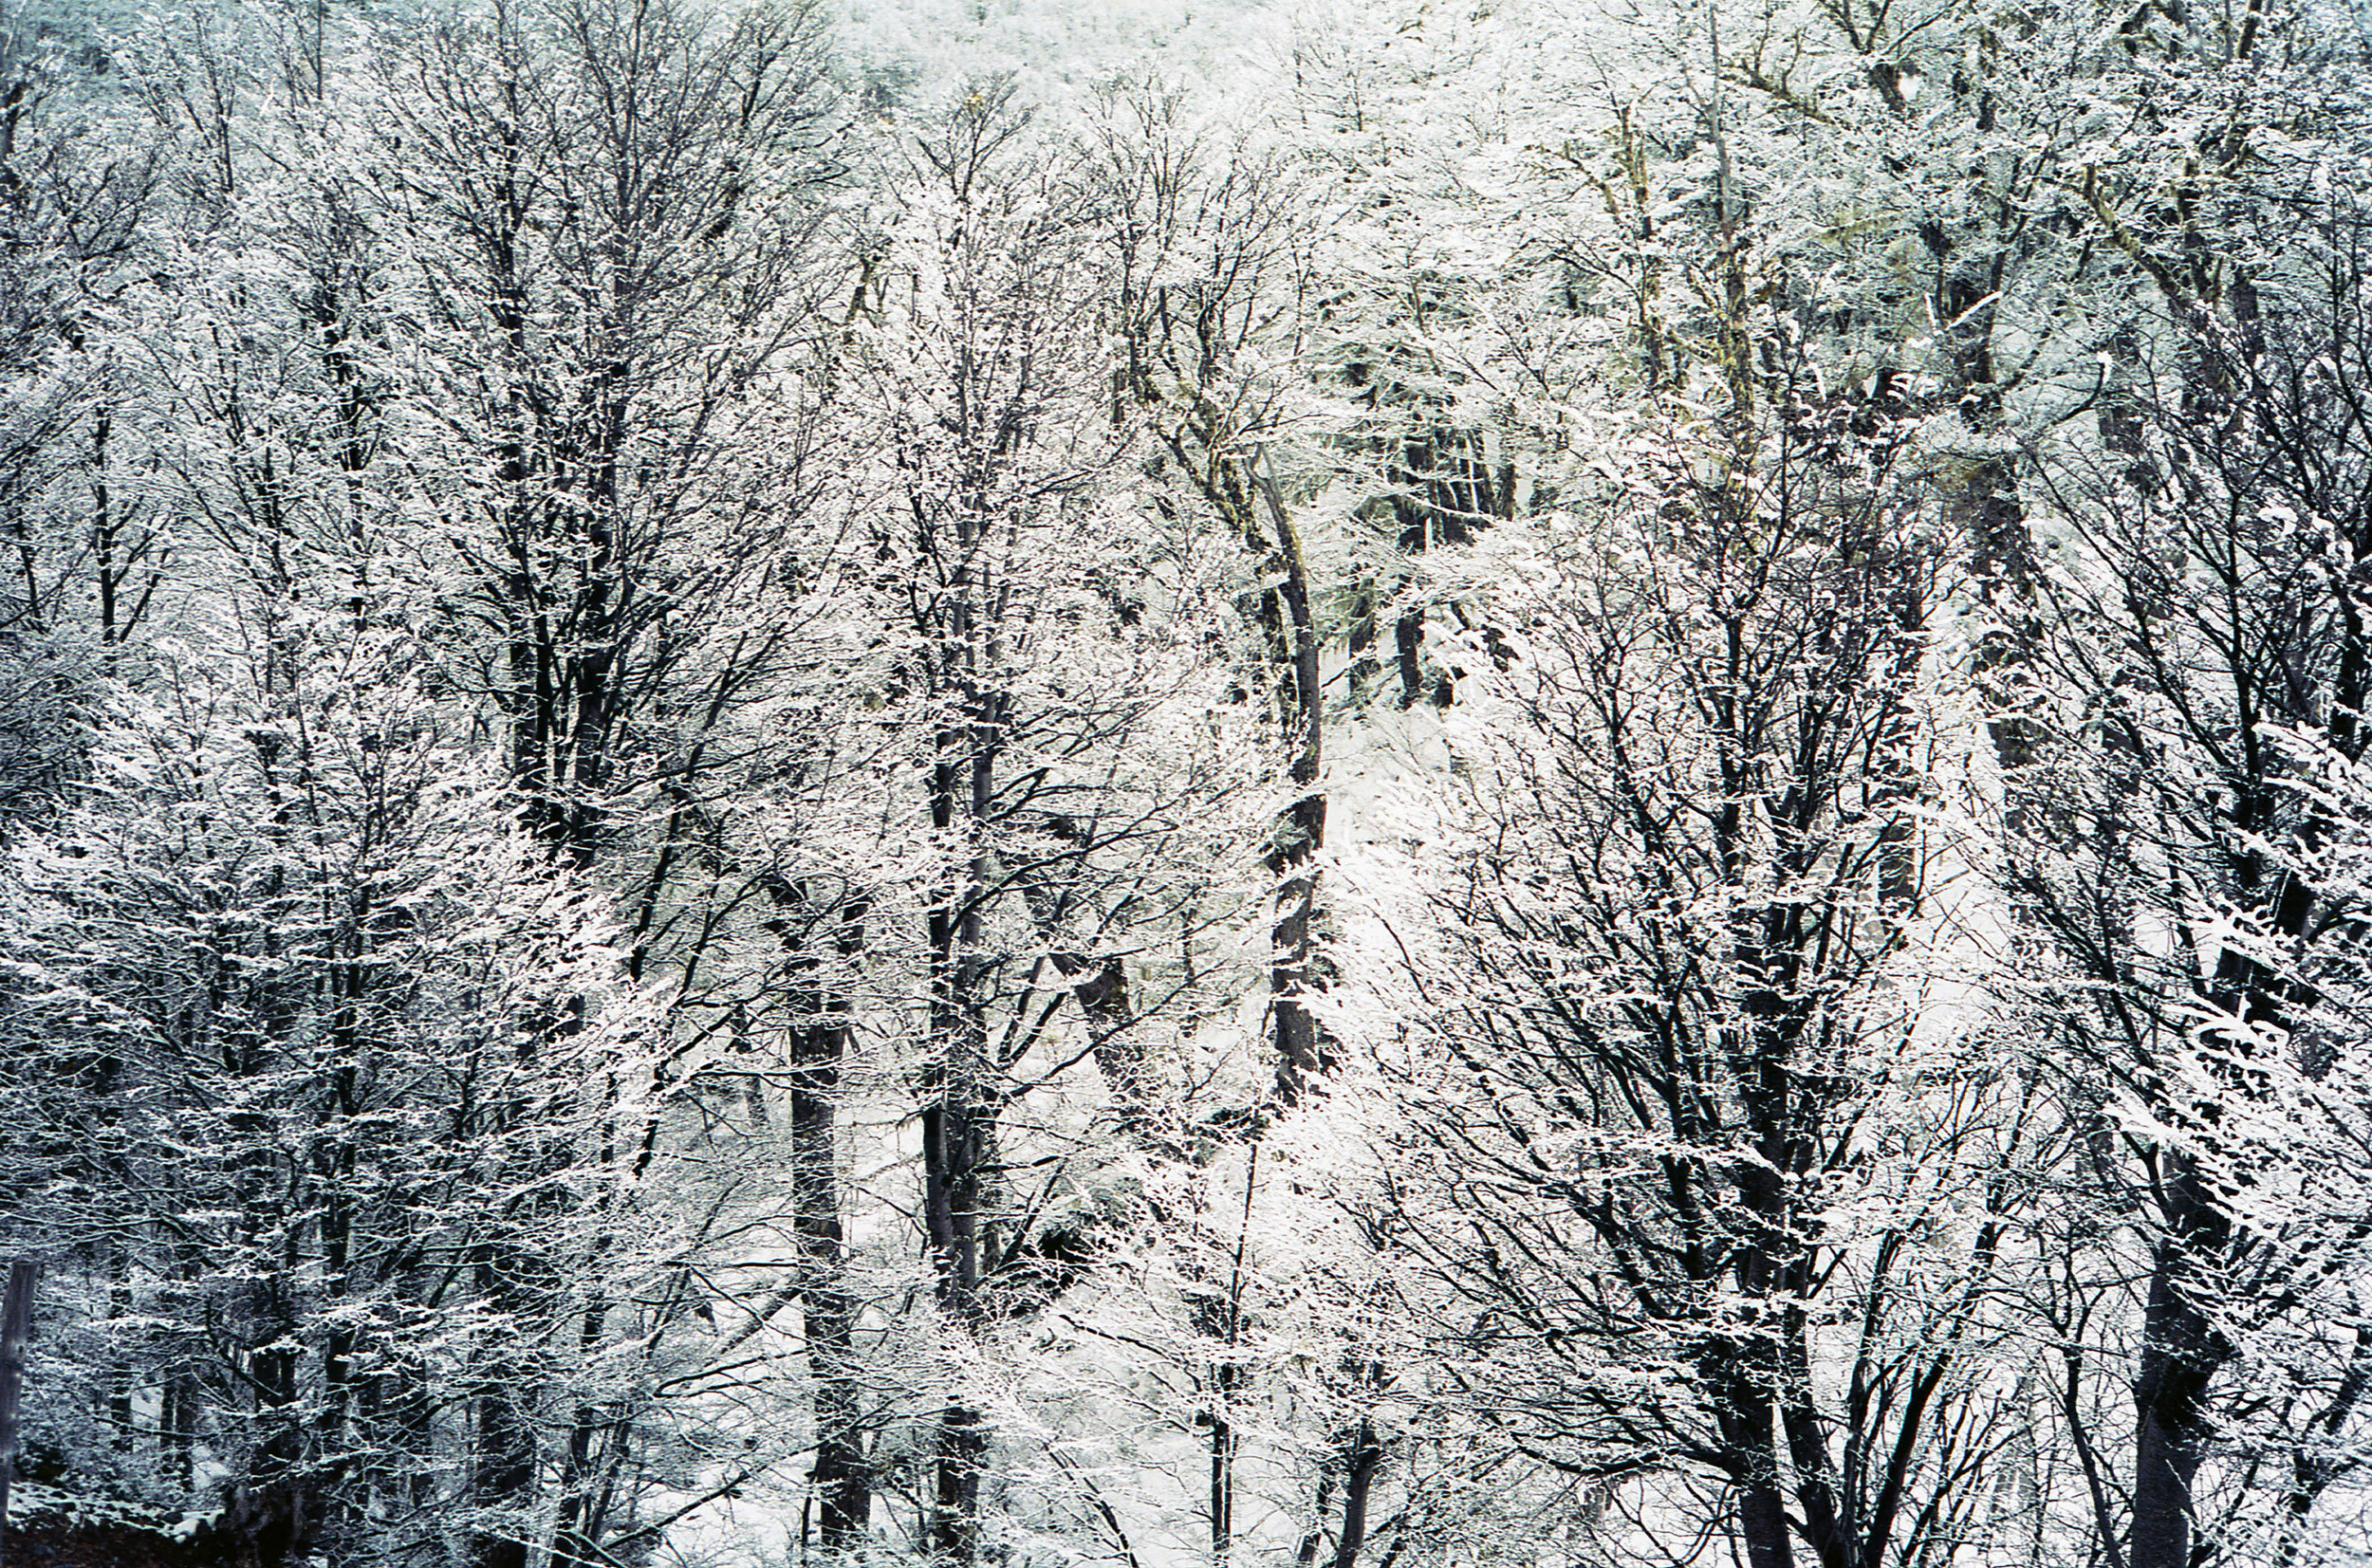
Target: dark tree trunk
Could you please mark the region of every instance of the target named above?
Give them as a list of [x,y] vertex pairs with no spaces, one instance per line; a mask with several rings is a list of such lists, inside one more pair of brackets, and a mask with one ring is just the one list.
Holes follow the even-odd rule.
[[2214,1432],[2205,1393],[2212,1379],[2232,1357],[2232,1349],[2194,1298],[2198,1264],[2219,1255],[2230,1243],[2231,1226],[2187,1156],[2166,1153],[2162,1232],[2153,1250],[2150,1288],[2143,1314],[2141,1349],[2135,1384],[2136,1464],[2124,1568],[2192,1568],[2193,1485]]
[[1737,1539],[1744,1549],[1748,1568],[1793,1568],[1793,1552],[1775,1449],[1772,1402],[1767,1388],[1745,1367],[1733,1366],[1723,1370],[1720,1384],[1726,1392],[1714,1427],[1727,1454],[1726,1462],[1737,1514]]
[[[790,958],[789,1111],[791,1123],[794,1227],[801,1252],[805,1335],[812,1377],[816,1447],[810,1480],[820,1508],[820,1544],[827,1556],[852,1551],[866,1537],[872,1503],[872,1473],[864,1444],[862,1396],[853,1341],[855,1307],[845,1282],[845,1244],[837,1179],[836,1116],[841,1070],[849,1040],[852,1005],[845,969],[863,950],[866,905],[845,893],[834,907],[806,907],[805,928],[786,939],[795,942]],[[820,950],[827,923],[836,970]],[[797,890],[804,906],[809,890]]]
[[1279,1103],[1294,1106],[1325,1064],[1325,1040],[1309,1000],[1321,983],[1316,925],[1318,899],[1315,856],[1324,846],[1327,802],[1320,784],[1323,767],[1323,691],[1311,588],[1300,538],[1272,478],[1263,472],[1255,478],[1274,528],[1284,581],[1270,592],[1284,612],[1280,618],[1286,656],[1278,673],[1279,720],[1293,755],[1288,773],[1297,792],[1277,821],[1267,865],[1276,879],[1270,982],[1276,1057],[1275,1079]]
[[5,1553],[7,1510],[19,1446],[19,1415],[26,1350],[30,1335],[38,1264],[21,1260],[10,1264],[4,1297],[0,1297],[0,1553]]
[[1382,1464],[1384,1453],[1371,1421],[1363,1419],[1343,1438],[1344,1476],[1343,1522],[1331,1568],[1355,1568],[1367,1535],[1369,1500],[1374,1478]]
[[[982,1214],[990,1174],[995,1109],[989,1079],[986,979],[982,962],[983,906],[991,876],[982,841],[993,806],[997,731],[993,700],[971,667],[973,585],[967,558],[950,583],[954,606],[939,654],[958,700],[958,718],[938,729],[930,792],[931,820],[951,858],[928,915],[931,1055],[921,1116],[925,1224],[940,1312],[959,1333],[975,1333],[987,1316],[982,1291]],[[934,1552],[955,1564],[971,1563],[977,1552],[980,1467],[988,1437],[979,1412],[958,1398],[941,1411],[935,1438],[930,1534]]]
[[[516,1406],[513,1385],[504,1382],[482,1389],[476,1400],[476,1466],[472,1487],[473,1500],[481,1507],[495,1511],[515,1510],[531,1498],[534,1479],[534,1442],[531,1429]],[[529,1553],[522,1520],[514,1519],[477,1531],[471,1550],[472,1568],[527,1568]]]
[[[537,1439],[526,1401],[533,1395],[525,1369],[505,1355],[497,1355],[486,1368],[473,1399],[475,1428],[470,1490],[472,1503],[493,1516],[492,1522],[479,1526],[470,1547],[472,1568],[526,1568],[529,1556],[525,1515],[535,1495]],[[476,1269],[478,1292],[500,1312],[518,1313],[524,1307],[516,1264],[491,1245],[482,1247]]]

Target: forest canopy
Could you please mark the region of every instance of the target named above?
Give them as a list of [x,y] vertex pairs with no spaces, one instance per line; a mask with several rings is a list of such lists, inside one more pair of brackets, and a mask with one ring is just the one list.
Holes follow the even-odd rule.
[[1220,6],[572,0],[6,0],[0,67],[0,1257],[40,1264],[9,1531],[147,1540],[157,1561],[412,1568],[2342,1568],[2372,1549],[2372,15],[2348,0],[1238,0]]

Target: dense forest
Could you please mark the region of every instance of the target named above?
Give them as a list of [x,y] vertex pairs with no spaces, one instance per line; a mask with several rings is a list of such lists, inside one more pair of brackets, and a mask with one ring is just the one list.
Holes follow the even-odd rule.
[[2347,0],[1245,0],[1213,9],[659,0],[11,0],[0,16],[0,1257],[40,1264],[12,1513],[187,1543],[244,1568],[2339,1568],[2372,1557],[2372,12]]

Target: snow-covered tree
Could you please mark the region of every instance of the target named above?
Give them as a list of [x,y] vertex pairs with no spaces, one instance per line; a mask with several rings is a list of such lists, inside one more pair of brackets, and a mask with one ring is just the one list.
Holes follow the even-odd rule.
[[1423,1392],[1503,1448],[1602,1489],[1588,1551],[1608,1559],[1735,1550],[1751,1564],[1912,1562],[1996,1540],[1998,1500],[1967,1481],[2010,1440],[2009,1394],[1998,1371],[2032,1090],[1938,995],[1964,857],[1955,735],[1932,653],[1936,615],[1954,585],[1948,548],[1916,481],[1899,471],[1906,427],[1825,424],[1789,393],[1813,381],[1800,356],[1750,401],[1724,377],[1693,421],[1643,428],[1614,451],[1596,496],[1569,495],[1537,530],[1502,529],[1524,586],[1501,589],[1506,660],[1451,742],[1462,755],[1414,979],[1429,1006],[1396,1059],[1407,1123],[1365,1203],[1438,1361]]
[[14,846],[8,879],[10,1245],[51,1258],[52,1329],[37,1379],[52,1441],[82,1433],[70,1468],[98,1489],[185,1508],[226,1504],[271,1561],[320,1549],[350,1561],[487,1537],[528,1541],[549,1524],[534,1511],[480,1510],[468,1479],[486,1377],[514,1377],[533,1465],[558,1471],[561,1441],[581,1403],[631,1411],[651,1318],[663,1309],[651,1219],[632,1182],[653,1108],[654,1020],[623,977],[600,900],[557,874],[512,820],[496,776],[427,705],[399,642],[335,617],[308,631],[300,673],[228,645],[160,652],[153,695],[119,689],[92,744],[91,778],[61,819]]
[[2057,496],[2071,545],[2043,584],[2054,691],[2047,750],[2012,787],[2029,803],[2010,855],[2015,889],[2050,950],[2029,967],[2062,1065],[2098,1084],[2089,1100],[2128,1158],[2102,1171],[2111,1206],[2139,1208],[2149,1263],[2132,1379],[2130,1518],[2100,1521],[2134,1564],[2184,1561],[2197,1532],[2302,1527],[2321,1487],[2304,1458],[2283,1481],[2295,1520],[2267,1525],[2258,1434],[2229,1405],[2282,1410],[2299,1452],[2334,1439],[2355,1405],[2344,1371],[2243,1391],[2232,1382],[2262,1334],[2295,1342],[2293,1318],[2360,1287],[2355,1228],[2321,1207],[2362,1170],[2353,1139],[2321,1117],[2348,1118],[2357,1028],[2339,1021],[2358,982],[2357,931],[2344,847],[2358,831],[2351,790],[2366,677],[2359,570],[2367,467],[2361,407],[2366,306],[2360,216],[2341,201],[2300,227],[2274,226],[2281,249],[2237,248],[2250,307],[2195,317],[2154,366],[2136,443],[2101,451],[2096,470],[2070,468]]

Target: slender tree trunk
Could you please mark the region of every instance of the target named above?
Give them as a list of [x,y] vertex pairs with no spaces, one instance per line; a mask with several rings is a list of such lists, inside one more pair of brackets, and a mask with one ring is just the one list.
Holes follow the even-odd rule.
[[[925,1226],[936,1274],[936,1299],[953,1333],[970,1336],[985,1318],[981,1226],[993,1130],[983,962],[983,905],[991,873],[985,836],[993,802],[998,715],[979,664],[988,652],[981,644],[973,596],[987,590],[974,581],[974,551],[982,524],[967,511],[957,542],[960,555],[950,583],[951,607],[937,654],[952,711],[936,731],[930,788],[931,819],[948,859],[927,918],[930,971],[930,1059],[922,1115]],[[934,1554],[958,1565],[972,1563],[977,1552],[980,1467],[988,1438],[980,1412],[956,1397],[940,1413],[934,1447],[930,1542]]]
[[[537,1457],[535,1434],[525,1402],[531,1395],[525,1371],[506,1355],[497,1355],[474,1393],[475,1437],[470,1489],[472,1503],[495,1516],[493,1522],[479,1525],[470,1550],[472,1568],[527,1568],[529,1556],[525,1513],[533,1497]],[[515,1263],[491,1244],[481,1247],[476,1269],[478,1293],[501,1314],[525,1319]],[[517,1319],[514,1331],[525,1331],[526,1321]]]
[[[968,1079],[974,1075],[969,1063],[959,1061],[938,1075],[934,1102],[923,1111],[922,1133],[925,1152],[926,1218],[937,1277],[936,1299],[953,1333],[971,1335],[985,1317],[981,1296],[979,1223],[987,1166],[987,1118]],[[980,1467],[988,1440],[981,1414],[960,1397],[951,1400],[938,1419],[933,1464],[931,1546],[934,1554],[958,1564],[973,1562],[977,1551]]]
[[[845,893],[833,908],[813,911],[791,958],[790,1092],[794,1227],[801,1252],[805,1335],[810,1365],[816,1444],[810,1482],[820,1513],[820,1543],[827,1558],[854,1550],[866,1537],[872,1505],[872,1471],[864,1445],[862,1393],[853,1342],[855,1306],[846,1282],[845,1241],[838,1189],[836,1119],[841,1072],[848,1042],[853,1006],[846,968],[862,951],[867,910],[864,902]],[[828,982],[817,927],[828,922],[832,929],[832,955],[840,964]]]
[[1366,1540],[1369,1501],[1373,1480],[1382,1464],[1384,1453],[1371,1421],[1363,1417],[1343,1439],[1344,1497],[1343,1522],[1331,1568],[1354,1568]]
[[2213,1434],[2205,1396],[2208,1385],[2232,1356],[2232,1349],[2191,1295],[2197,1260],[2218,1256],[2230,1241],[2230,1222],[2217,1208],[2206,1183],[2187,1157],[2170,1150],[2161,1156],[2166,1162],[2164,1228],[2153,1250],[2150,1289],[2143,1312],[2141,1351],[2134,1389],[2137,1454],[2124,1568],[2191,1568],[2194,1482]]
[[[600,1456],[605,1440],[620,1431],[624,1411],[585,1403],[573,1411],[562,1462],[550,1562],[553,1568],[599,1568],[608,1560],[601,1543],[605,1522],[602,1499],[607,1487],[597,1478],[604,1467]],[[606,1292],[595,1289],[578,1322],[578,1362],[589,1364],[599,1348],[611,1304]]]
[[1280,721],[1293,752],[1288,774],[1297,792],[1276,823],[1268,863],[1276,880],[1270,982],[1276,1057],[1275,1079],[1280,1104],[1295,1105],[1325,1064],[1322,1031],[1308,1001],[1320,983],[1317,960],[1318,883],[1315,858],[1324,845],[1327,801],[1320,783],[1323,767],[1323,710],[1320,656],[1307,569],[1300,537],[1271,476],[1262,472],[1255,479],[1272,524],[1284,580],[1272,592],[1281,600],[1290,661],[1279,672]]
[[[111,1446],[120,1453],[129,1454],[134,1448],[135,1389],[138,1377],[128,1355],[119,1355],[106,1370],[107,1387],[104,1404],[105,1417],[111,1431]],[[126,1278],[126,1261],[119,1251],[110,1261],[116,1275],[108,1286],[109,1315],[120,1321],[130,1318],[133,1299]]]
[[7,1507],[19,1445],[19,1413],[26,1347],[30,1334],[34,1296],[39,1271],[37,1264],[20,1259],[9,1265],[4,1299],[0,1297],[0,1554],[5,1554]]
[[1737,1519],[1737,1538],[1744,1547],[1748,1568],[1793,1568],[1793,1553],[1775,1448],[1772,1402],[1769,1391],[1745,1366],[1726,1368],[1721,1375],[1722,1400],[1715,1426],[1726,1453]]
[[1233,1548],[1237,1458],[1240,1442],[1233,1421],[1234,1398],[1244,1383],[1244,1371],[1237,1355],[1243,1325],[1242,1304],[1251,1218],[1257,1186],[1260,1144],[1256,1137],[1248,1152],[1245,1196],[1225,1294],[1201,1294],[1195,1310],[1196,1329],[1220,1344],[1209,1373],[1210,1398],[1205,1413],[1209,1424],[1207,1520],[1211,1559],[1214,1565],[1225,1564]]
[[1229,1411],[1241,1378],[1241,1368],[1232,1360],[1223,1360],[1213,1368],[1209,1440],[1207,1455],[1207,1521],[1211,1560],[1214,1565],[1226,1563],[1233,1549],[1235,1465],[1239,1441]]

